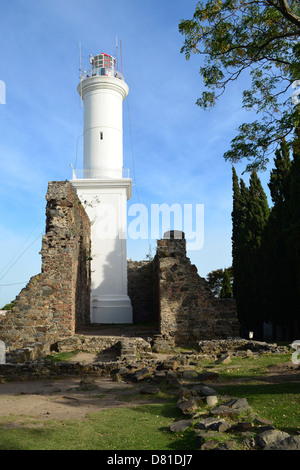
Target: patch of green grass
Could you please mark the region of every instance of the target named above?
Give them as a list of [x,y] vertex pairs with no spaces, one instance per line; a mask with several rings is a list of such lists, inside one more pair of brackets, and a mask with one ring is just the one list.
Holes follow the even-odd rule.
[[219,376],[219,383],[214,385],[215,390],[222,394],[244,398],[247,398],[249,403],[253,410],[260,416],[271,420],[276,428],[291,434],[297,434],[300,429],[299,411],[300,405],[300,385],[296,382],[274,383],[266,383],[264,379],[269,367],[289,362],[291,361],[291,354],[265,354],[258,357],[240,357],[232,358],[230,364],[219,364],[217,365],[213,362],[206,362],[205,369],[218,372]]
[[220,386],[215,387],[218,392],[223,394],[247,399],[251,407],[260,417],[270,419],[273,423],[275,428],[292,434],[297,434],[300,430],[299,412],[300,404],[299,383],[294,383],[273,384],[244,384]]
[[2,427],[0,422],[0,450],[7,450],[177,450],[192,449],[195,440],[192,432],[173,434],[168,429],[175,416],[179,417],[178,411],[172,402],[171,403],[153,404],[123,408],[103,410],[101,412],[89,415],[85,420],[77,421],[60,421],[44,422],[45,426],[41,428],[32,428],[28,427],[11,429]]
[[235,357],[231,358],[231,362],[228,364],[216,364],[207,360],[204,368],[220,373],[220,381],[241,378],[252,380],[256,380],[260,376],[266,374],[268,367],[283,363],[289,362],[291,359],[291,354],[266,354],[259,357]]
[[76,351],[65,352],[57,353],[53,353],[49,355],[48,355],[44,358],[50,360],[53,362],[64,362],[74,358],[80,351],[78,350],[74,350]]

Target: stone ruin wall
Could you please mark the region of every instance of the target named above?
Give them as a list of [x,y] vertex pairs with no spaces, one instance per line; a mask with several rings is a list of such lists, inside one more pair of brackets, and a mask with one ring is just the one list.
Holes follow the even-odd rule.
[[77,196],[75,189],[67,180],[62,182],[49,182],[46,198],[46,231],[43,237],[41,253],[42,261],[41,273],[31,278],[26,286],[16,298],[13,310],[8,312],[0,321],[0,339],[5,342],[8,350],[31,347],[47,350],[50,344],[58,339],[74,335],[76,328],[89,323],[90,301],[90,223],[87,215]]
[[236,305],[234,299],[218,299],[214,297],[205,279],[199,276],[196,266],[192,264],[186,253],[186,242],[183,232],[172,231],[167,234],[167,238],[157,241],[157,253],[155,259],[157,266],[158,280],[157,278],[160,312],[160,333],[170,340],[174,345],[195,344],[200,340],[218,339],[240,336],[240,326],[237,316]]
[[192,264],[186,253],[186,242],[183,232],[172,231],[166,234],[166,238],[157,241],[157,251],[154,260],[150,262],[145,261],[128,263],[128,294],[132,301],[134,316],[135,320],[158,321],[160,334],[156,339],[158,347],[160,342],[162,347],[178,345],[195,344],[200,340],[217,339],[236,337],[240,336],[240,326],[237,318],[236,305],[233,299],[216,299],[210,289],[206,280],[199,276],[196,266]]

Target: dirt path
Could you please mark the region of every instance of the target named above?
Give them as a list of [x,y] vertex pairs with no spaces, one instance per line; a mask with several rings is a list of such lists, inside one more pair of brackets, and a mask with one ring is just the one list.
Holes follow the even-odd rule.
[[[299,365],[288,362],[289,363],[278,364],[268,367],[268,373],[261,379],[268,383],[273,383],[296,382],[300,382],[300,370]],[[299,388],[300,390],[300,383]]]
[[13,417],[13,415],[22,417],[27,416],[48,420],[55,419],[61,420],[78,419],[84,419],[87,413],[93,413],[108,408],[134,405],[135,401],[124,401],[122,397],[138,393],[137,387],[123,382],[115,382],[111,380],[103,378],[99,379],[89,379],[73,378],[71,377],[66,379],[52,380],[19,381],[0,384],[0,420],[5,417]]

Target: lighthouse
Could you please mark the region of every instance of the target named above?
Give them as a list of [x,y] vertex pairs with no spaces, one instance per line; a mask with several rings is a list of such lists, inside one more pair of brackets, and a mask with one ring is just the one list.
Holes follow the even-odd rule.
[[91,323],[132,323],[132,309],[131,302],[127,294],[127,266],[126,247],[127,225],[127,201],[131,198],[132,184],[128,170],[123,169],[123,102],[128,94],[129,89],[122,75],[117,71],[115,58],[104,53],[90,57],[90,70],[85,72],[81,75],[77,90],[83,103],[84,112],[83,137],[83,169],[73,169],[73,176],[71,181],[89,217],[91,225],[91,310],[90,317]]

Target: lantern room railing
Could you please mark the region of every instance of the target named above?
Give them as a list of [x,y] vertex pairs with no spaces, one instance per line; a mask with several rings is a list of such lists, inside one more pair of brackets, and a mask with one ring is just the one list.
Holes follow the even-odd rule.
[[120,170],[121,169],[74,169],[71,165],[72,171],[73,180],[76,179],[129,179],[129,169],[124,168]]

